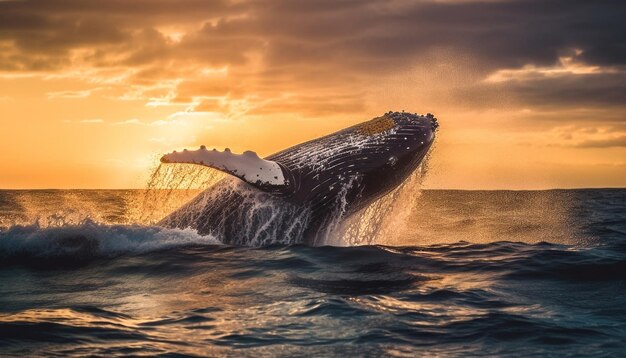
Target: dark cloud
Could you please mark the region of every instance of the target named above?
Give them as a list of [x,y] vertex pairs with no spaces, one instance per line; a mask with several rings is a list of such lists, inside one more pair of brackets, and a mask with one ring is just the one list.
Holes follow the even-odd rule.
[[[617,106],[625,103],[626,75],[626,3],[622,0],[597,0],[407,1],[366,0],[296,2],[289,0],[212,1],[190,0],[168,1],[80,0],[41,1],[0,1],[0,48],[9,47],[0,54],[0,69],[6,71],[29,71],[61,69],[75,65],[75,49],[85,50],[80,60],[98,67],[126,66],[138,70],[132,80],[148,85],[151,80],[184,79],[179,87],[181,97],[229,95],[239,99],[248,96],[278,96],[286,92],[297,92],[295,102],[282,106],[265,106],[266,110],[312,105],[313,92],[323,91],[336,96],[346,95],[351,98],[324,107],[341,109],[347,106],[357,106],[364,99],[359,89],[391,73],[406,71],[415,66],[432,66],[435,72],[438,52],[455,59],[458,67],[471,62],[473,66],[464,70],[475,74],[475,81],[454,89],[459,101],[480,106],[517,103],[536,106],[580,105],[585,106]],[[600,74],[570,74],[516,79],[502,83],[488,83],[480,81],[496,70],[526,66],[557,66],[563,56],[572,56],[581,64],[601,67]],[[193,71],[202,66],[230,66],[229,80],[195,78]],[[186,35],[174,41],[161,30],[169,26],[183,27]]]
[[601,107],[624,106],[626,102],[626,73],[614,74],[591,74],[562,76],[558,78],[546,78],[530,81],[514,81],[506,85],[507,90],[522,102],[538,106],[542,105],[554,107]]
[[626,147],[626,135],[622,135],[614,138],[598,139],[588,140],[577,144],[577,147],[586,148],[601,148],[622,147]]
[[[390,67],[413,60],[434,49],[452,49],[460,55],[480,57],[487,69],[522,66],[528,64],[546,65],[555,63],[562,54],[573,49],[601,53],[586,57],[590,62],[597,58],[604,65],[620,65],[626,63],[621,56],[611,56],[611,52],[619,55],[618,49],[623,49],[626,41],[626,5],[623,1],[521,0],[516,1],[462,2],[436,2],[432,1],[384,3],[372,1],[353,9],[347,9],[339,5],[320,5],[325,11],[302,12],[290,2],[273,2],[268,6],[255,6],[255,19],[243,25],[270,39],[289,39],[300,42],[307,56],[341,53],[346,64],[363,57],[387,59]],[[287,63],[301,51],[286,51],[277,43],[272,49],[277,60],[284,59]]]
[[613,73],[567,74],[555,76],[524,76],[520,78],[496,83],[480,82],[458,89],[455,95],[460,104],[469,107],[492,107],[517,105],[523,107],[538,107],[553,110],[561,108],[607,108],[624,107],[626,103],[626,72]]
[[65,49],[89,44],[94,45],[129,41],[130,31],[149,27],[208,22],[181,47],[202,49],[207,60],[224,54],[211,52],[231,42],[242,43],[233,50],[243,51],[269,44],[270,56],[277,63],[309,59],[317,60],[341,54],[345,63],[364,57],[388,59],[392,67],[395,60],[410,59],[434,48],[451,48],[462,54],[479,57],[494,68],[554,63],[563,52],[576,48],[582,50],[586,61],[603,65],[625,65],[626,23],[626,3],[620,0],[581,1],[575,0],[518,0],[478,2],[446,2],[424,1],[413,2],[361,1],[335,1],[295,2],[289,0],[229,2],[221,1],[116,1],[66,0],[62,1],[12,1],[0,3],[0,38],[15,40],[20,47],[29,50],[44,50]]
[[115,19],[120,26],[132,26],[132,24],[161,24],[184,23],[190,21],[206,20],[212,14],[217,17],[227,13],[232,10],[236,10],[240,7],[230,1],[216,0],[209,1],[201,0],[181,0],[177,1],[165,0],[136,0],[132,1],[120,0],[111,0],[105,1],[91,0],[13,0],[0,2],[0,10],[5,14],[15,15],[22,14],[26,16],[44,16],[48,18],[78,18],[96,16]]

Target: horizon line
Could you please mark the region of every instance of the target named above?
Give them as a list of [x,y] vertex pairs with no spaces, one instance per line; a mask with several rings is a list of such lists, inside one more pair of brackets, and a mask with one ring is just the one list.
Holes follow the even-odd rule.
[[[569,190],[625,190],[626,186],[619,187],[605,186],[599,187],[570,187],[532,188],[455,188],[423,188],[420,190],[441,191],[546,191]],[[0,188],[0,191],[66,191],[73,190],[96,191],[119,191],[142,190],[205,190],[209,188],[125,188]]]

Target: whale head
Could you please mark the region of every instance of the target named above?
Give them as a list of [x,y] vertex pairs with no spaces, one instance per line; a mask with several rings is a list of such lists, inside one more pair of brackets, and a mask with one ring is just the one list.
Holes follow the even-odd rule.
[[432,114],[420,115],[402,112],[389,112],[378,117],[328,135],[290,148],[266,158],[280,164],[289,179],[292,198],[299,202],[308,202],[316,210],[323,212],[336,205],[338,199],[352,208],[346,212],[352,212],[394,189],[404,181],[421,163],[435,139],[435,133],[438,126],[437,121]]
[[412,173],[416,170],[428,152],[434,141],[438,124],[437,120],[432,114],[420,115],[402,112],[388,112],[381,116],[353,127],[354,132],[359,135],[372,138],[364,140],[362,153],[364,156],[359,169],[361,175],[360,186],[360,195],[364,204],[392,190],[399,185]]

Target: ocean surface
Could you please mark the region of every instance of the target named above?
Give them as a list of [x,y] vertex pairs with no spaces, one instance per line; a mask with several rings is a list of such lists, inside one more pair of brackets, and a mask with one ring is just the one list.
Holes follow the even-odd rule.
[[148,197],[145,191],[90,191],[86,190],[0,191],[0,356],[108,356],[147,355],[170,356],[343,356],[609,356],[626,356],[626,189],[519,191],[465,191],[423,190],[404,195],[361,217],[379,223],[375,230],[347,230],[318,248],[280,241],[266,247],[232,247],[221,245],[218,237],[200,236],[191,230],[160,229],[153,222],[195,194],[187,193],[165,203]]

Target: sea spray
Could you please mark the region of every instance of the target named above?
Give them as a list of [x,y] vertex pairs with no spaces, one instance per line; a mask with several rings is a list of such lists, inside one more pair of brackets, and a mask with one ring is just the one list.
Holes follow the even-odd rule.
[[32,259],[53,258],[66,258],[74,260],[87,260],[98,257],[112,257],[125,254],[138,254],[172,248],[199,245],[216,245],[220,242],[209,235],[198,235],[195,230],[185,229],[170,229],[153,226],[127,225],[106,225],[87,220],[77,225],[67,225],[63,227],[52,227],[42,228],[36,224],[24,226],[15,226],[0,232],[0,259],[6,264],[16,261],[25,263]]
[[[224,241],[234,245],[257,246],[262,246],[274,244],[290,244],[301,243],[310,219],[310,212],[309,208],[293,204],[271,194],[256,189],[236,178],[226,177],[218,186],[205,191],[182,207],[176,210],[159,223],[169,227],[195,227],[200,232],[208,232]],[[222,206],[227,203],[237,203],[233,206]]]
[[154,224],[173,211],[203,191],[212,186],[224,178],[225,174],[216,170],[201,166],[186,165],[178,164],[170,164],[166,165],[158,165],[151,174],[146,187],[138,203],[132,208],[136,209],[129,214],[129,221],[145,224]]
[[[17,225],[33,227],[37,229],[79,227],[86,225],[143,225],[152,226],[196,197],[195,205],[187,208],[189,220],[201,220],[202,208],[216,204],[218,193],[237,192],[241,197],[242,209],[235,221],[238,227],[236,238],[230,237],[228,241],[239,245],[260,246],[275,244],[295,244],[303,242],[305,230],[311,219],[310,211],[258,190],[238,180],[213,169],[191,165],[170,164],[156,166],[145,188],[141,192],[121,190],[110,196],[111,191],[81,190],[63,192],[37,191],[27,194],[20,192],[7,192],[4,199],[9,202],[10,212],[3,212],[2,228],[7,229]],[[345,205],[340,205],[345,196],[339,195],[336,209],[321,227],[314,242],[315,245],[336,245],[340,246],[379,243],[383,243],[398,232],[419,194],[419,186],[425,170],[423,165],[402,186],[374,202],[354,215],[347,215]],[[221,240],[226,235],[232,235],[233,230],[229,230],[223,222],[214,223],[214,230],[210,233]],[[352,181],[348,181],[341,193],[347,193]],[[206,190],[221,181],[219,190]],[[233,213],[223,213],[225,217]]]
[[[163,224],[183,228],[191,226],[202,228],[206,226],[215,237],[235,245],[258,246],[277,244],[298,244],[304,242],[306,228],[311,219],[311,214],[307,207],[300,207],[282,199],[258,190],[235,178],[226,177],[220,172],[204,167],[177,164],[157,167],[151,177],[141,205],[141,222],[153,224],[165,216]],[[352,178],[342,187],[333,211],[320,226],[313,241],[314,245],[331,245],[340,246],[384,243],[390,235],[401,235],[399,228],[403,227],[420,193],[421,182],[427,170],[427,164],[423,163],[402,185],[354,214],[347,212],[345,197],[358,177]],[[218,205],[227,198],[239,202],[236,212],[229,211],[207,216],[207,208]],[[219,186],[207,191],[218,182]]]
[[125,224],[135,222],[129,219],[128,212],[132,210],[135,201],[136,193],[130,190],[36,190],[28,191],[19,190],[15,191],[3,191],[0,213],[0,230],[9,228],[17,225],[26,226],[34,224],[41,228],[53,227],[76,226],[87,220],[101,223],[114,224]]
[[336,224],[336,228],[332,235],[327,236],[326,243],[330,245],[347,246],[379,244],[383,244],[394,236],[400,235],[414,209],[415,201],[419,200],[422,182],[426,173],[427,167],[425,162],[405,180],[400,186],[344,220]]

